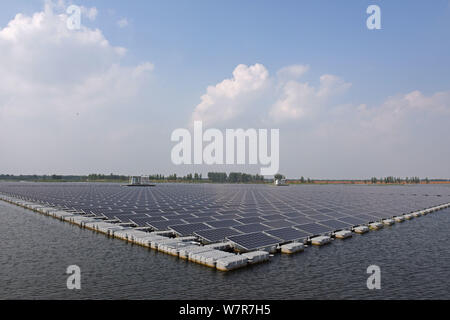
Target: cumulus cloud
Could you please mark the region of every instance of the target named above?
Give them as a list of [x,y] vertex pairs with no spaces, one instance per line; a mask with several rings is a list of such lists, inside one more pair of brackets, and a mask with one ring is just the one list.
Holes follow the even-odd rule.
[[332,97],[345,93],[351,86],[351,84],[334,75],[327,74],[320,76],[320,84],[317,88],[311,85],[307,82],[290,81],[283,85],[282,86],[282,92],[280,97],[274,104],[269,112],[270,118],[277,122],[297,120],[308,115],[318,112]]
[[[294,176],[296,172],[321,178],[366,178],[371,176],[392,175],[410,176],[414,175],[444,177],[450,173],[446,160],[450,155],[450,148],[447,138],[450,134],[450,91],[445,91],[426,94],[418,90],[384,98],[382,103],[373,105],[364,100],[358,104],[347,102],[352,84],[336,75],[325,74],[316,79],[304,79],[309,68],[304,65],[288,66],[279,70],[272,77],[264,66],[258,64],[258,76],[248,70],[253,67],[238,66],[242,73],[208,88],[200,103],[194,110],[193,118],[197,120],[206,120],[209,125],[225,125],[230,128],[234,128],[242,124],[246,127],[279,128],[281,141],[280,170]],[[244,114],[244,110],[251,110],[253,115],[264,115],[259,122],[250,124]],[[439,149],[440,157],[429,158]],[[302,159],[301,164],[296,159]]]
[[[381,105],[369,107],[364,103],[357,105],[336,103],[337,99],[343,97],[350,89],[352,84],[335,75],[325,74],[319,77],[318,85],[314,85],[307,81],[298,80],[310,69],[308,65],[293,65],[282,68],[276,73],[276,77],[271,77],[266,67],[260,64],[256,64],[251,66],[239,65],[234,69],[232,79],[226,79],[213,86],[209,86],[205,94],[201,98],[200,104],[195,107],[191,120],[202,120],[208,124],[233,122],[240,118],[245,110],[250,109],[258,101],[256,112],[266,115],[265,122],[280,125],[287,122],[297,122],[307,117],[315,115],[317,124],[327,122],[334,123],[340,119],[348,122],[355,118],[355,124],[382,130],[383,127],[392,127],[412,116],[448,115],[450,111],[449,103],[450,97],[448,91],[438,92],[428,96],[417,90],[412,92],[391,97],[387,97]],[[263,101],[257,100],[262,96],[271,98]]]
[[271,122],[280,122],[296,120],[314,112],[326,103],[332,97],[344,93],[352,85],[334,75],[328,74],[321,76],[319,86],[315,87],[306,82],[301,82],[297,79],[301,77],[310,69],[308,65],[293,65],[282,68],[276,73],[276,77],[270,77],[267,68],[259,63],[252,66],[238,65],[233,73],[233,78],[224,80],[214,86],[209,86],[206,93],[201,98],[200,104],[196,106],[192,116],[192,120],[201,120],[209,124],[216,124],[225,123],[242,116],[245,110],[251,109],[255,114],[263,114],[266,119]]
[[366,128],[380,132],[385,132],[394,136],[401,134],[401,131],[405,132],[419,127],[424,124],[429,125],[431,130],[433,126],[433,122],[450,117],[450,91],[442,92],[438,92],[428,96],[417,90],[409,93],[396,95],[396,96],[387,98],[381,105],[370,108],[366,106],[355,108],[351,111],[358,116],[358,122]]
[[[2,157],[0,164],[5,170],[15,167],[19,159],[27,159],[29,152],[39,145],[42,150],[52,150],[56,156],[32,162],[37,167],[56,162],[62,167],[64,163],[60,158],[75,152],[98,156],[95,161],[103,161],[108,151],[104,142],[109,140],[108,136],[118,136],[121,130],[130,135],[137,131],[125,130],[126,124],[120,122],[124,115],[133,114],[132,110],[143,104],[140,97],[149,91],[148,84],[152,74],[153,64],[145,61],[137,65],[126,65],[122,62],[126,53],[126,49],[112,44],[106,39],[101,30],[89,28],[82,23],[80,30],[68,30],[66,21],[68,17],[61,2],[47,2],[43,11],[37,12],[30,16],[18,13],[6,26],[0,28],[0,111],[0,143],[4,152],[9,152],[10,157]],[[97,14],[96,9],[89,9],[84,13],[93,20]],[[77,160],[65,159],[66,164]],[[85,141],[84,145],[75,141]]]
[[450,155],[449,143],[447,138],[450,134],[450,91],[439,92],[427,95],[418,90],[386,98],[382,104],[370,106],[366,104],[355,105],[349,104],[337,106],[328,111],[328,115],[315,120],[312,126],[307,129],[297,128],[297,144],[309,152],[303,153],[303,170],[320,177],[349,178],[347,177],[365,178],[372,176],[382,176],[393,175],[397,176],[446,177],[450,176],[450,170],[446,160]]
[[266,68],[260,64],[249,66],[241,64],[234,69],[232,78],[224,80],[216,85],[208,87],[206,93],[201,98],[201,102],[196,106],[192,116],[192,121],[201,120],[208,125],[227,121],[232,119],[243,113],[243,112],[249,105],[249,99],[261,93],[268,84],[269,74]]
[[4,28],[0,30],[0,71],[2,75],[0,82],[0,108],[2,116],[25,114],[31,116],[36,113],[41,113],[45,110],[54,112],[62,109],[66,110],[74,107],[87,109],[99,106],[101,100],[106,106],[113,96],[121,96],[126,97],[132,95],[145,75],[152,70],[153,65],[148,62],[132,67],[124,67],[119,63],[126,52],[125,48],[112,46],[99,29],[92,29],[82,26],[80,30],[69,30],[66,26],[66,13],[55,14],[51,8],[47,7],[45,11],[36,13],[32,16],[19,14]]

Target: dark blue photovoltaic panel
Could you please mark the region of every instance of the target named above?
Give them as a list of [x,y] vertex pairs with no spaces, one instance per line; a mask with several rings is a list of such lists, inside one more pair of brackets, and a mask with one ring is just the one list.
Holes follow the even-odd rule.
[[238,212],[239,215],[242,215],[247,218],[248,216],[248,218],[253,217],[257,217],[262,215],[261,213],[257,212]]
[[150,213],[150,211],[146,209],[133,209],[132,212],[134,212],[136,214],[143,214]]
[[367,222],[371,222],[379,220],[379,218],[367,215],[368,214],[359,214],[361,215],[356,215],[355,218],[360,219]]
[[309,223],[311,224],[296,225],[295,228],[306,232],[309,234],[314,235],[318,235],[333,231],[333,228],[328,227],[321,225],[317,223]]
[[249,233],[267,230],[271,228],[263,225],[259,223],[254,223],[252,224],[242,225],[238,226],[234,226],[233,228],[244,233]]
[[243,224],[247,224],[263,222],[264,220],[259,217],[247,217],[249,218],[245,218],[235,219],[238,221]]
[[202,230],[194,232],[194,234],[200,237],[206,241],[212,243],[221,241],[228,237],[237,235],[242,234],[238,231],[230,228],[220,228],[216,229]]
[[343,229],[351,227],[351,225],[347,223],[342,222],[337,220],[328,220],[326,221],[321,221],[320,224],[327,226],[336,230]]
[[304,217],[304,214],[297,212],[286,212],[282,211],[282,215],[285,217],[289,218]]
[[307,238],[309,234],[305,232],[289,227],[285,228],[275,229],[272,230],[264,231],[264,233],[268,234],[284,241],[285,242],[300,240],[306,239]]
[[301,217],[291,218],[287,219],[295,224],[304,224],[313,223],[316,221],[311,218],[309,218],[301,216]]
[[326,208],[319,208],[315,210],[321,213],[328,213],[333,211],[332,209]]
[[331,217],[325,215],[319,214],[315,215],[308,216],[310,217],[308,218],[315,220],[317,222],[328,220],[332,219],[331,218]]
[[148,224],[152,227],[157,230],[168,230],[168,227],[171,225],[176,224],[180,224],[185,223],[180,220],[167,220],[163,221],[158,221],[150,222],[146,223]]
[[368,221],[366,221],[352,217],[344,217],[344,218],[337,219],[344,222],[353,225],[351,226],[358,225],[368,223]]
[[310,209],[307,209],[303,210],[299,210],[304,214],[309,215],[313,215],[318,213],[318,211]]
[[268,226],[272,228],[280,228],[287,227],[295,225],[296,224],[287,220],[276,220],[274,221],[266,221],[261,224],[263,224]]
[[[450,193],[446,186],[433,185],[401,186],[395,188],[363,186],[313,186],[303,185],[290,188],[269,188],[264,185],[238,185],[170,184],[159,184],[154,188],[130,188],[115,184],[104,184],[88,183],[84,184],[60,183],[45,184],[39,183],[0,183],[0,193],[13,196],[79,214],[81,210],[110,219],[117,219],[123,222],[133,222],[142,227],[148,226],[158,230],[167,230],[169,226],[184,224],[195,225],[205,223],[210,228],[227,228],[248,233],[258,230],[266,232],[275,229],[287,228],[291,226],[308,234],[320,234],[370,222],[432,207],[441,204],[450,202]],[[219,239],[219,233],[214,233],[215,239]],[[184,230],[184,233],[201,231]]]
[[201,230],[212,229],[211,227],[203,223],[197,223],[193,224],[174,225],[170,225],[169,228],[173,230],[182,236],[187,236],[191,235],[195,232]]
[[241,225],[243,224],[235,220],[221,220],[219,221],[215,221],[207,222],[207,224],[214,228],[220,228],[229,227]]
[[231,241],[237,245],[237,246],[249,251],[255,250],[272,246],[276,245],[280,243],[280,239],[270,236],[262,232],[253,233],[235,236],[227,237],[227,239]]
[[218,220],[227,220],[240,219],[243,217],[236,214],[228,214],[224,215],[213,215],[212,217]]
[[147,222],[151,222],[150,217],[146,217],[138,216],[137,217],[129,218],[129,222],[130,221],[138,225],[139,226],[144,227],[148,226]]
[[188,223],[199,223],[211,221],[215,221],[212,217],[208,217],[204,216],[206,217],[190,218],[184,218],[183,220],[187,222]]
[[331,212],[326,214],[328,215],[326,216],[329,216],[336,219],[347,216],[347,214],[340,212]]
[[269,215],[265,215],[261,216],[261,218],[267,221],[281,220],[285,219],[285,216],[284,216],[280,214],[271,214]]
[[151,216],[150,218],[149,216],[147,221],[151,222],[162,221],[166,221],[166,219],[165,219],[161,216]]

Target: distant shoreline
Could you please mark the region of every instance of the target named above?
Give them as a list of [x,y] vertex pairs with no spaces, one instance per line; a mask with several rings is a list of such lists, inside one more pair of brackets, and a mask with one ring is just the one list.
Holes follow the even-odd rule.
[[[378,186],[385,185],[399,186],[406,185],[424,185],[428,184],[433,185],[450,184],[450,180],[441,180],[443,179],[429,180],[428,182],[422,181],[419,183],[408,183],[404,182],[400,183],[387,183],[381,182],[373,183],[369,181],[359,180],[318,180],[318,179],[308,182],[300,182],[300,180],[293,180],[287,179],[287,184],[298,185],[380,185]],[[43,179],[31,180],[1,179],[0,182],[31,183],[105,183],[128,184],[128,180],[67,180],[63,179],[59,180],[55,180],[51,179],[47,180]],[[272,185],[273,181],[269,180],[262,182],[215,182],[208,179],[192,181],[180,179],[176,181],[172,180],[150,180],[150,182],[155,184],[162,183],[174,183],[197,184],[209,183],[212,184],[263,184]]]

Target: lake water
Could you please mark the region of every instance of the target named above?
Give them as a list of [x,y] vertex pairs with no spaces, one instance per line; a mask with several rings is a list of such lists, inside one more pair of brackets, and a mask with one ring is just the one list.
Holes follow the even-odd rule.
[[[360,236],[356,235],[347,240],[336,240],[330,245],[321,248],[313,247],[307,248],[305,252],[292,256],[276,254],[270,262],[227,273],[221,272],[99,234],[0,201],[0,299],[450,299],[450,257],[449,242],[450,210],[448,209]],[[81,269],[81,291],[67,290],[65,270],[70,265],[78,265]],[[368,276],[366,270],[369,265],[378,265],[381,269],[381,290],[368,290],[366,284]]]

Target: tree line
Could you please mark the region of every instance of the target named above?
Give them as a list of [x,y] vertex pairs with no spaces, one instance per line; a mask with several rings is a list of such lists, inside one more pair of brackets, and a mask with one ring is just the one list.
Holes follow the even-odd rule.
[[221,183],[243,183],[260,182],[264,182],[264,176],[258,175],[259,174],[254,175],[238,172],[232,172],[227,175],[227,173],[223,172],[209,172],[208,175],[208,179],[210,182]]
[[400,184],[404,183],[409,184],[420,184],[422,181],[426,183],[429,183],[430,181],[428,177],[422,180],[417,176],[411,177],[407,177],[403,179],[399,177],[388,176],[388,177],[381,178],[373,177],[370,179],[370,183],[375,184],[381,183],[388,184]]
[[[257,174],[255,175],[239,172],[232,172],[228,174],[224,172],[209,172],[204,179],[201,173],[189,173],[184,176],[178,176],[174,173],[167,176],[160,174],[150,174],[148,178],[152,181],[189,182],[203,182],[226,183],[259,183],[267,181],[263,176]],[[55,174],[49,175],[22,175],[0,174],[0,180],[7,181],[61,182],[127,182],[130,177],[126,175],[110,174],[93,174],[87,175],[59,175]],[[363,180],[341,180],[352,182],[350,183],[362,182],[366,184],[412,184],[429,183],[432,181],[437,181],[446,182],[450,180],[442,179],[432,179],[426,178],[422,179],[417,176],[403,178],[391,176],[378,178],[374,177]],[[322,180],[315,180],[303,177],[291,181],[291,183],[320,183]],[[285,175],[277,174],[273,177],[276,179],[284,179]],[[324,180],[322,181],[333,181],[331,180]]]

